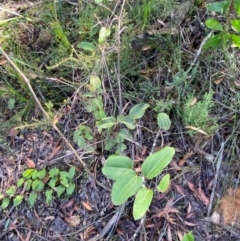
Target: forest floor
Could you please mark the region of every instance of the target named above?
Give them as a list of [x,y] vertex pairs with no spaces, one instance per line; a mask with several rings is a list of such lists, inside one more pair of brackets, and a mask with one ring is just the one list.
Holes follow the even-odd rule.
[[[240,154],[240,89],[239,69],[240,51],[229,44],[229,48],[204,49],[203,45],[210,31],[204,24],[206,19],[213,16],[223,22],[227,20],[222,16],[213,15],[207,11],[207,1],[125,0],[108,1],[95,0],[31,1],[23,0],[15,1],[5,0],[0,3],[0,184],[0,241],[57,240],[61,241],[80,240],[85,241],[108,240],[149,240],[154,241],[189,240],[184,234],[191,232],[197,241],[207,240],[214,241],[240,240],[240,192],[239,186]],[[113,154],[127,156],[134,161],[134,170],[138,173],[146,157],[170,145],[176,151],[173,159],[162,174],[147,183],[150,188],[155,187],[164,174],[170,174],[170,184],[165,192],[154,191],[153,200],[145,216],[138,221],[133,218],[133,197],[121,206],[113,205],[111,197],[112,181],[102,174],[102,170],[105,160]],[[142,103],[148,106],[143,115],[132,123],[108,123],[120,114],[126,116],[133,107]],[[171,122],[170,128],[159,130],[157,117],[159,113],[167,113]]]

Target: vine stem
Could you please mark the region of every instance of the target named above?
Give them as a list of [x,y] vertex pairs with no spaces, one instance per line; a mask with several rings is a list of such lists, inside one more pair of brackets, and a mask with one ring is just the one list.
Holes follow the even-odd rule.
[[3,56],[7,59],[10,64],[21,77],[24,81],[28,87],[28,88],[32,95],[35,101],[42,112],[44,116],[51,125],[53,129],[57,132],[64,141],[65,143],[71,150],[76,157],[77,159],[82,165],[85,171],[95,180],[98,185],[111,192],[111,190],[107,187],[98,181],[94,175],[87,166],[78,154],[74,148],[61,131],[51,119],[48,114],[43,107],[36,95],[32,87],[30,82],[26,76],[24,74],[11,59],[5,51],[0,46],[0,52],[2,52]]

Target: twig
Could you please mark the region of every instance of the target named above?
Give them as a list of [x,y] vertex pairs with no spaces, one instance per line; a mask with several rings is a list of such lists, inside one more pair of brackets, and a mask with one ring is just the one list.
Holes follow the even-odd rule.
[[215,192],[218,179],[220,167],[222,162],[223,156],[223,154],[225,142],[222,142],[220,150],[216,158],[217,161],[216,166],[216,173],[214,178],[212,191],[209,204],[208,209],[207,216],[209,217],[212,210],[214,195],[215,197]]
[[204,39],[201,44],[198,50],[197,51],[196,55],[193,61],[188,69],[187,68],[186,74],[187,74],[191,71],[193,67],[196,63],[202,51],[202,49],[204,45],[211,36],[212,36],[213,32],[212,30]]
[[52,126],[55,131],[57,132],[74,154],[78,160],[82,165],[86,172],[95,180],[98,185],[109,191],[111,191],[110,189],[98,181],[94,175],[83,161],[76,151],[67,139],[60,130],[53,122],[46,111],[45,110],[37,97],[32,87],[30,82],[23,73],[15,64],[0,46],[0,50],[4,56],[15,70],[22,78],[27,85],[35,101],[39,107],[45,117],[49,122]]

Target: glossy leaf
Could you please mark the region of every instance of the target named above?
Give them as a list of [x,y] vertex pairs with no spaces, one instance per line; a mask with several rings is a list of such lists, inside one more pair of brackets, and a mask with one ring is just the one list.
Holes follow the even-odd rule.
[[223,31],[223,28],[221,23],[215,19],[210,19],[210,18],[206,20],[205,23],[208,28],[212,30]]
[[108,129],[115,125],[117,122],[115,117],[105,117],[107,118],[103,118],[103,119],[99,121],[98,120],[96,124],[99,131],[100,133],[102,129]]
[[170,147],[166,147],[161,150],[157,152],[156,152],[148,157],[147,157],[142,166],[142,174],[148,178],[149,179],[151,179],[155,177],[160,174],[165,167],[170,163],[175,153],[175,152],[174,148]]
[[233,45],[239,48],[240,48],[240,36],[234,34],[230,34],[231,42],[232,40]]
[[33,171],[35,170],[33,169],[28,169],[23,172],[23,177],[27,178],[25,179],[30,179]]
[[103,168],[102,169],[103,174],[110,179],[115,180],[117,180],[120,175],[127,172],[129,170],[135,173],[132,169],[133,167],[133,161],[127,157],[123,156],[110,156],[106,161]]
[[2,209],[6,209],[9,205],[10,203],[10,199],[5,197],[5,198],[2,199],[2,204],[1,205]]
[[31,179],[32,178],[33,179],[37,179],[38,177],[38,170],[35,169],[32,173]]
[[91,52],[95,50],[95,48],[96,48],[94,44],[90,42],[85,42],[83,41],[77,45],[78,48],[82,48],[84,50],[91,51]]
[[22,203],[24,196],[22,195],[18,195],[14,198],[13,203],[13,205],[16,207]]
[[117,179],[113,185],[112,192],[112,201],[114,205],[120,205],[127,201],[129,197],[133,196],[141,187],[142,185],[142,177],[138,176],[137,175],[134,171],[134,173],[130,172],[132,173],[127,173],[122,175]]
[[138,119],[142,117],[145,113],[146,110],[149,106],[149,104],[143,103],[135,105],[133,108],[132,107],[129,113],[129,117],[131,117],[133,119]]
[[170,184],[170,175],[168,174],[166,174],[162,179],[159,184],[158,187],[158,191],[161,192],[166,192]]
[[134,119],[128,116],[120,115],[118,115],[117,118],[118,122],[124,124],[127,128],[131,129],[135,129],[136,127],[136,123]]
[[153,190],[149,189],[145,187],[143,187],[138,191],[134,201],[133,210],[133,216],[135,220],[137,220],[143,217],[146,213],[152,201],[153,195]]
[[52,177],[48,183],[49,186],[54,189],[56,187],[56,183],[58,180],[59,179],[55,176],[53,177]]
[[157,120],[159,128],[165,130],[169,130],[171,125],[171,122],[168,115],[165,113],[159,113],[157,117]]
[[102,27],[101,28],[99,33],[99,37],[98,41],[100,44],[104,43],[106,38],[110,35],[111,32],[110,28]]
[[31,192],[28,198],[28,201],[31,207],[33,207],[36,201],[37,197],[37,193],[33,191],[34,192]]
[[60,182],[64,187],[68,188],[69,186],[69,181],[66,179],[68,178],[62,177]]

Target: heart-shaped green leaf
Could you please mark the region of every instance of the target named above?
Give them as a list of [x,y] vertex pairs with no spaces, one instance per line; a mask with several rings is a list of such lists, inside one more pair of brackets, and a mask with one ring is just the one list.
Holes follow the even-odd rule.
[[222,24],[218,21],[215,19],[210,19],[210,18],[206,20],[205,23],[208,28],[212,30],[222,31],[223,29]]
[[134,171],[124,174],[122,174],[116,181],[113,185],[112,192],[112,196],[111,194],[113,204],[116,205],[120,205],[127,201],[129,197],[133,196],[141,187],[142,185],[142,177],[138,176]]
[[130,129],[135,129],[136,127],[136,123],[134,119],[128,116],[120,115],[118,115],[117,118],[118,122],[122,123],[123,124]]
[[149,104],[143,103],[135,105],[133,108],[132,107],[129,113],[129,117],[131,117],[133,119],[137,119],[141,118],[144,114],[146,110],[149,106]]
[[147,211],[152,201],[153,195],[153,190],[149,189],[145,187],[143,187],[138,191],[134,201],[133,210],[133,216],[135,220],[137,220],[143,217]]
[[166,147],[161,150],[147,157],[142,166],[142,174],[148,178],[149,179],[151,179],[155,177],[160,174],[165,167],[170,163],[175,153],[175,152],[174,148],[170,147]]

